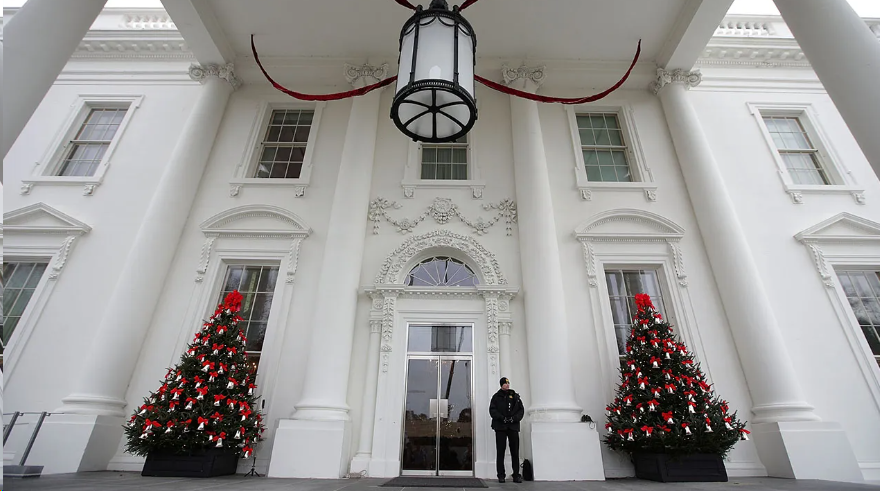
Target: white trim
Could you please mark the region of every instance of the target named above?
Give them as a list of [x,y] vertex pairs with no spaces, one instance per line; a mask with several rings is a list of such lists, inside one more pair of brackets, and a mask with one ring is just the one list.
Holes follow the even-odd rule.
[[[633,107],[625,101],[618,104],[593,105],[589,104],[564,106],[568,121],[575,160],[575,174],[577,186],[583,200],[591,201],[593,192],[620,192],[633,191],[642,193],[647,201],[651,202],[656,201],[657,186],[653,184],[654,180],[652,172],[647,163],[635,122]],[[582,144],[576,118],[577,114],[587,114],[589,113],[612,113],[616,115],[626,144],[626,153],[632,177],[632,182],[593,182],[588,180],[582,150]]]
[[473,199],[482,199],[483,193],[486,183],[482,178],[481,170],[478,164],[474,131],[471,131],[467,136],[468,143],[467,152],[468,175],[469,179],[465,180],[421,180],[421,168],[422,164],[421,153],[422,144],[414,140],[409,141],[407,152],[407,161],[404,171],[404,176],[401,182],[404,198],[413,198],[416,189],[470,189]]
[[[849,268],[853,269],[868,268],[880,271],[880,223],[875,222],[844,212],[823,221],[795,235],[794,238],[804,244],[822,283],[855,360],[878,409],[880,411],[880,368],[862,332],[836,275],[836,269]],[[825,233],[833,228],[837,230],[832,233]]]
[[[821,126],[819,117],[811,103],[746,103],[749,111],[755,119],[774,160],[784,191],[788,193],[794,204],[803,204],[803,194],[818,194],[822,195],[849,194],[859,204],[865,204],[865,189],[859,186],[853,175],[840,158]],[[832,184],[826,185],[807,185],[795,184],[792,180],[784,161],[775,145],[763,119],[767,116],[785,116],[798,118],[818,152],[819,162]]]
[[[656,269],[664,302],[666,319],[676,327],[676,332],[701,364],[709,383],[712,379],[711,371],[697,324],[694,306],[688,288],[688,284],[680,242],[684,235],[684,229],[665,217],[641,210],[619,209],[600,213],[581,223],[575,230],[575,236],[582,244],[586,271],[589,282],[592,318],[584,325],[594,328],[599,348],[600,368],[606,400],[611,400],[614,396],[619,359],[614,330],[614,325],[606,283],[604,277],[606,268],[623,269]],[[603,231],[609,223],[609,228],[617,231]]]
[[[111,163],[114,152],[137,108],[139,108],[145,96],[141,94],[124,95],[114,94],[80,94],[73,102],[67,118],[59,128],[41,160],[36,162],[31,176],[22,180],[21,194],[29,194],[34,185],[83,186],[83,196],[91,196],[102,181]],[[55,176],[58,171],[66,153],[69,149],[69,144],[79,130],[91,110],[99,108],[126,108],[126,113],[93,175],[84,177]]]
[[[244,187],[261,187],[294,188],[293,197],[304,197],[306,188],[310,185],[313,164],[313,155],[318,136],[322,115],[327,102],[320,101],[316,103],[286,102],[290,99],[279,99],[275,96],[261,103],[255,115],[248,138],[248,142],[244,149],[240,162],[235,168],[233,178],[229,180],[230,188],[230,197],[238,197]],[[274,110],[310,110],[314,111],[301,171],[299,178],[293,179],[269,178],[255,178],[250,176],[254,173],[262,144],[262,139]]]
[[[4,370],[6,374],[6,384],[15,374],[15,366],[28,343],[53,292],[59,277],[68,261],[72,250],[78,238],[90,231],[91,227],[43,203],[36,203],[4,214],[3,240],[3,261],[45,261],[49,264],[6,346],[4,354]],[[54,221],[55,225],[29,225],[29,222],[40,223],[48,220]]]

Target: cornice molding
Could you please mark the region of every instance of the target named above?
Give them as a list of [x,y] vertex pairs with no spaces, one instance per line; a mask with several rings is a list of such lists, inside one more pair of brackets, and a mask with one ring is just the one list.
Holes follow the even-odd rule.
[[387,77],[388,68],[388,64],[384,63],[379,66],[375,66],[367,64],[359,65],[353,65],[348,63],[344,63],[344,75],[347,82],[356,87],[360,87],[381,81]]

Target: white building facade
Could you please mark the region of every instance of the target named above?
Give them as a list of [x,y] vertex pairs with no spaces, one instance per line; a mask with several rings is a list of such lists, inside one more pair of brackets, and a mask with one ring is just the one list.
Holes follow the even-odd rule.
[[[268,71],[283,85],[307,93],[331,93],[365,85],[396,72],[398,32],[410,12],[391,2],[337,0],[306,6],[235,1],[165,0],[165,10],[102,10],[102,0],[30,0],[22,9],[5,11],[4,172],[4,413],[51,411],[27,460],[51,473],[97,470],[140,470],[143,460],[123,452],[122,423],[180,355],[225,292],[238,288],[245,294],[248,336],[268,430],[256,453],[256,467],[274,477],[338,477],[354,471],[375,477],[421,474],[495,476],[495,453],[487,403],[504,375],[526,402],[521,456],[532,460],[537,480],[594,480],[632,475],[632,464],[600,443],[605,406],[612,398],[633,295],[648,292],[697,358],[717,392],[749,423],[752,439],[739,442],[725,461],[730,475],[857,481],[880,480],[880,113],[880,19],[859,19],[843,0],[775,0],[783,17],[725,16],[731,1],[592,1],[540,7],[538,2],[511,0],[502,8],[480,3],[463,12],[477,31],[477,73],[523,90],[570,97],[600,92],[622,75],[640,38],[643,53],[627,83],[599,102],[577,106],[544,105],[477,87],[479,119],[465,140],[424,146],[404,138],[389,118],[392,89],[332,102],[301,102],[271,88],[249,54],[251,33]],[[16,464],[33,427],[24,416],[4,449],[4,462]],[[585,413],[600,425],[581,423]]]

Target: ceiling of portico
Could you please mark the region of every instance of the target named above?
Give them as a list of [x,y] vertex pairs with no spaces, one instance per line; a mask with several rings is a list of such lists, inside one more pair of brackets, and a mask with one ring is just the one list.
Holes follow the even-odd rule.
[[[463,12],[476,31],[479,58],[488,59],[549,61],[556,60],[570,61],[625,62],[631,60],[638,40],[642,39],[642,61],[650,62],[656,59],[688,4],[688,0],[483,0]],[[396,63],[399,31],[412,12],[390,0],[211,0],[210,5],[218,23],[237,58],[250,58],[249,37],[253,32],[260,55],[276,65],[284,65],[285,59],[299,63],[304,59],[358,59]]]

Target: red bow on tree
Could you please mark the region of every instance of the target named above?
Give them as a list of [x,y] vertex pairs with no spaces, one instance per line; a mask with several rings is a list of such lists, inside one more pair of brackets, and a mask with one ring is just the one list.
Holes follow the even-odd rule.
[[655,308],[651,300],[649,295],[645,294],[637,294],[635,297],[636,306],[640,308],[640,309],[646,307]]
[[229,293],[226,297],[224,301],[224,307],[234,312],[240,311],[241,307],[241,303],[244,297],[236,290],[232,291],[234,292]]

